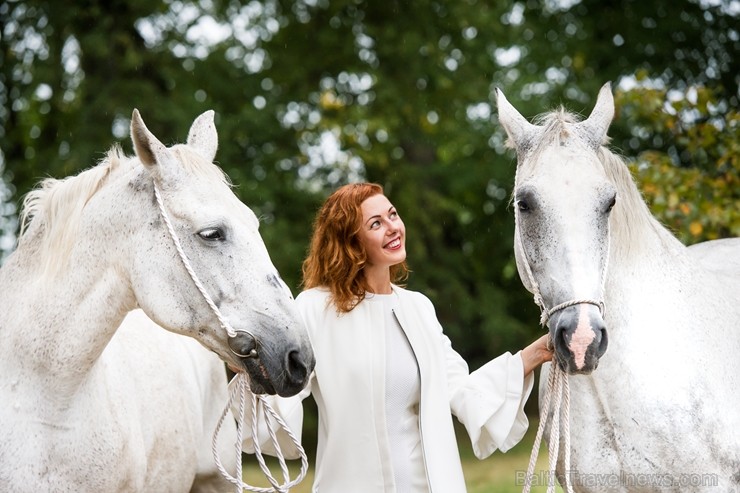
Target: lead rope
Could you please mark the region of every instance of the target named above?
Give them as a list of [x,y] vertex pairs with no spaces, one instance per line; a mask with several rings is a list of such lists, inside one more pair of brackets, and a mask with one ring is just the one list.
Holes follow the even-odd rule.
[[[572,485],[569,477],[571,470],[570,421],[570,400],[569,377],[558,364],[556,359],[553,359],[548,377],[547,386],[540,411],[540,419],[529,462],[523,489],[523,493],[530,493],[534,476],[534,472],[547,419],[552,413],[552,421],[550,429],[550,437],[548,441],[548,480],[547,493],[555,493],[556,468],[559,452],[561,432],[564,440],[564,472],[563,476],[567,493],[573,493]],[[533,275],[529,261],[521,239],[518,207],[515,203],[514,211],[516,227],[515,240],[523,258],[526,275],[530,283],[534,297],[534,301],[541,310],[540,324],[544,328],[552,315],[565,308],[580,304],[592,304],[598,307],[603,318],[605,311],[604,302],[587,299],[578,299],[565,302],[548,309],[542,297],[538,284]],[[610,254],[610,242],[607,242],[607,249],[602,276],[601,294],[602,298],[605,291],[606,273],[608,261]],[[554,394],[555,402],[551,401]]]
[[[262,395],[257,396],[249,391],[248,376],[240,371],[236,376],[236,384],[230,392],[228,400],[215,429],[212,442],[212,450],[217,467],[224,478],[236,486],[236,492],[242,493],[244,489],[258,493],[286,493],[305,478],[308,468],[307,456],[297,437]],[[272,486],[271,488],[254,487],[243,482],[242,459],[242,446],[246,404],[246,395],[251,394],[251,406],[252,424],[251,431],[256,457],[262,471]],[[154,182],[154,191],[159,210],[178,253],[188,273],[201,294],[230,338],[236,337],[237,333],[227,321],[206,291],[191,265],[183,249],[165,208],[156,182]],[[236,476],[231,476],[222,464],[217,449],[218,434],[237,394],[239,401],[239,414],[237,421],[237,440],[235,445],[237,467]],[[259,443],[258,434],[258,407],[261,407],[270,437],[283,474],[283,484],[278,484],[265,462]],[[301,460],[301,470],[296,480],[290,481],[288,469],[272,423],[273,419],[284,430],[298,450]],[[250,332],[240,329],[242,331],[255,338]]]
[[[308,468],[308,462],[305,452],[298,439],[283,420],[268,403],[265,397],[251,394],[251,430],[255,452],[255,456],[263,473],[273,487],[256,487],[243,483],[241,475],[241,447],[246,407],[246,398],[248,387],[248,378],[241,373],[235,377],[236,383],[230,394],[229,400],[225,407],[217,424],[212,445],[212,449],[217,467],[224,478],[236,486],[236,491],[241,493],[243,489],[259,493],[269,493],[273,492],[286,493],[305,478]],[[231,476],[222,464],[217,451],[217,437],[227,414],[237,397],[239,401],[239,417],[237,421],[237,476]],[[277,480],[273,477],[265,461],[258,439],[258,410],[260,406],[273,446],[277,452],[277,456],[283,477],[283,484],[278,484]],[[301,458],[301,469],[297,478],[290,482],[289,472],[274,429],[273,420],[284,430],[298,450]]]

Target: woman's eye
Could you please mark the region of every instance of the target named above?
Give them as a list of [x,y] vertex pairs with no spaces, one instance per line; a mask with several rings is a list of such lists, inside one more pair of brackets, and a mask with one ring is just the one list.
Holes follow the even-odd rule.
[[210,241],[221,241],[225,239],[225,237],[221,229],[217,228],[207,228],[197,233],[203,240]]
[[380,225],[380,221],[375,221],[370,225],[371,229],[375,229],[379,227]]
[[396,219],[398,217],[398,213],[395,211],[394,211],[390,213],[390,218],[392,219]]

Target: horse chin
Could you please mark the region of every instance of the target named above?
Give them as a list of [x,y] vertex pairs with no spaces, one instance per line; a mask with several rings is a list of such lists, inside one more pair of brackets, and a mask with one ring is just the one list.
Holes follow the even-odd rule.
[[268,375],[268,373],[265,367],[259,359],[255,358],[241,358],[241,364],[249,377],[249,383],[250,391],[255,394],[263,394],[274,395],[278,393],[275,388]]
[[[268,361],[263,361],[262,358],[242,358],[241,365],[249,376],[249,387],[253,394],[266,394],[273,395],[277,394],[281,397],[291,397],[295,395],[303,389],[308,381],[308,376],[313,369],[313,363],[303,371],[296,371],[302,375],[291,378],[285,376],[286,372],[275,367]],[[283,375],[283,378],[271,378],[271,375]]]
[[565,371],[568,375],[590,375],[593,371],[597,369],[600,360],[594,356],[587,358],[584,364],[580,367],[576,364],[575,359],[571,353],[566,350],[567,354],[565,356],[563,353],[556,350],[555,355],[556,364]]
[[565,371],[570,375],[582,375],[586,376],[589,375],[596,369],[597,365],[594,366],[590,368],[576,369],[569,369]]

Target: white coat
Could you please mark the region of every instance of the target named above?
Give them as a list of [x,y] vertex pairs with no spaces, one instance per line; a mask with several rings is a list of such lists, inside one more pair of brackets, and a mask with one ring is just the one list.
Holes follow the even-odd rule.
[[[299,395],[289,398],[272,397],[271,403],[296,435],[300,436],[303,414],[301,401],[311,393],[317,404],[319,415],[318,444],[313,493],[395,493],[385,421],[385,344],[382,323],[384,319],[380,304],[360,303],[349,313],[338,315],[334,306],[328,304],[329,290],[315,288],[302,292],[297,298],[297,304],[306,324],[316,357],[316,366],[309,384]],[[432,303],[423,294],[392,286],[399,297],[399,308],[394,313],[409,341],[419,366],[421,384],[420,411],[420,432],[428,484],[432,493],[454,493],[466,491],[451,414],[455,415],[468,431],[477,457],[483,460],[497,449],[506,451],[519,442],[529,425],[523,408],[533,386],[533,375],[524,380],[521,354],[505,353],[469,375],[467,363],[453,350],[438,321]],[[279,441],[286,458],[298,457],[288,436],[279,432]],[[274,451],[266,432],[259,442],[263,452],[270,453]],[[250,435],[243,442],[244,452],[254,452],[254,445]]]

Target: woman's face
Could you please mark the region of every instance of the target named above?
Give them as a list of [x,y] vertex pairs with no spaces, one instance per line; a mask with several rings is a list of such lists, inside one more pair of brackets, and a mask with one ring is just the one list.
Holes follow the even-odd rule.
[[405,240],[405,226],[395,208],[384,195],[380,194],[369,197],[361,203],[362,221],[359,236],[360,241],[367,255],[368,266],[375,268],[389,268],[394,265],[401,263],[406,259]]

